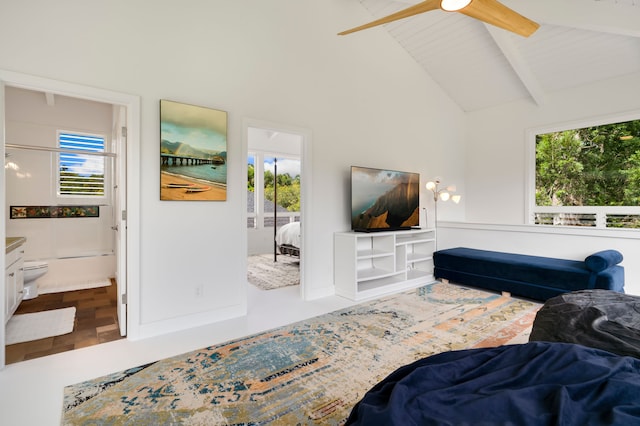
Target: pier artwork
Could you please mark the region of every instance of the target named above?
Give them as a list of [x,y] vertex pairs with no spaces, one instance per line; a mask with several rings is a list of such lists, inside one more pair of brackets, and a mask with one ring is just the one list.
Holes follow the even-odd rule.
[[227,185],[227,113],[221,110],[160,99],[160,200],[175,201],[226,201]]
[[161,166],[192,166],[196,165],[217,164],[225,164],[224,158],[220,156],[215,156],[208,158],[201,158],[189,156],[161,153]]
[[185,176],[174,175],[169,173],[161,172],[161,183],[160,188],[161,196],[161,200],[176,201],[226,201],[226,188],[210,184],[208,185],[201,181],[191,179]]
[[[169,200],[176,201],[181,200],[226,201],[226,185],[217,181],[214,176],[216,167],[224,167],[226,161],[224,157],[218,155],[208,156],[180,155],[165,153],[161,153],[161,181],[160,196],[161,200]],[[194,177],[189,176],[189,167],[206,167],[205,172],[197,173]],[[183,175],[180,170],[186,170]]]

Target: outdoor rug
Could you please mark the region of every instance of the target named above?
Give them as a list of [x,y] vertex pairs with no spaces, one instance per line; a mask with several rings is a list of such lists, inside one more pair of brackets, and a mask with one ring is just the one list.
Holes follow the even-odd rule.
[[23,314],[17,314],[12,316],[7,324],[6,333],[5,344],[8,345],[41,339],[66,334],[72,332],[74,327],[76,307],[70,307],[68,308],[49,310],[40,312]]
[[298,285],[300,281],[299,262],[299,258],[283,255],[277,255],[277,262],[273,261],[273,254],[263,254],[259,255],[249,256],[248,261],[248,274],[247,278],[250,283],[263,290],[269,290],[294,285]]
[[532,323],[540,304],[452,284],[436,283],[419,289],[368,302],[279,328],[126,370],[65,388],[62,424],[67,425],[319,425],[342,425],[353,406],[367,390],[400,366],[430,355],[446,351],[527,342]]

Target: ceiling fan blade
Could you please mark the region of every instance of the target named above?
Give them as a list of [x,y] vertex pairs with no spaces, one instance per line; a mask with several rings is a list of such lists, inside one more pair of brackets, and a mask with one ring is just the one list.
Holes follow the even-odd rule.
[[437,9],[440,9],[441,0],[427,0],[407,8],[399,11],[395,13],[371,22],[339,33],[337,35],[344,35],[377,26],[426,12]]
[[523,16],[495,0],[472,0],[471,3],[462,9],[457,11],[468,16],[526,37],[530,36],[539,28],[539,24]]

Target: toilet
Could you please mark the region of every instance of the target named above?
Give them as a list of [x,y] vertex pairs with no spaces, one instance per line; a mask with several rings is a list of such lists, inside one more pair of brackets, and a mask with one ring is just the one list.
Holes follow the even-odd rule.
[[45,261],[26,261],[23,266],[24,270],[24,287],[23,300],[27,300],[32,299],[38,296],[38,288],[36,280],[48,272],[48,263]]

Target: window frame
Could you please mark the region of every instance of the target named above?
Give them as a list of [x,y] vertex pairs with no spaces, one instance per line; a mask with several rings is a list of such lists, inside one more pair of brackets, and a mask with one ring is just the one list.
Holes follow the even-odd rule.
[[[110,168],[114,166],[112,161],[107,161],[107,159],[116,156],[109,152],[110,142],[109,137],[105,134],[82,131],[58,129],[56,133],[56,141],[57,153],[53,158],[54,164],[52,168],[54,175],[53,181],[55,186],[53,190],[57,200],[60,202],[76,204],[89,203],[93,204],[98,203],[105,204],[109,198],[111,187],[110,183],[112,174]],[[73,194],[63,194],[61,191],[61,154],[66,153],[73,153],[74,150],[61,147],[61,135],[72,135],[101,138],[104,142],[104,148],[102,152],[98,151],[88,151],[78,150],[79,154],[103,158],[103,195],[93,195],[83,194],[79,195]]]
[[[640,120],[640,109],[628,112],[559,123],[551,125],[532,128],[527,129],[525,133],[525,212],[524,223],[530,225],[536,225],[535,218],[536,213],[558,213],[591,214],[595,215],[595,226],[588,228],[609,229],[623,229],[627,231],[640,231],[636,228],[623,228],[607,227],[607,215],[631,214],[640,216],[640,206],[536,206],[536,136],[542,134],[624,122],[629,121]],[[572,225],[562,225],[573,227]]]
[[[290,159],[295,160],[300,162],[302,168],[302,161],[301,157],[296,155],[279,153],[269,150],[249,150],[246,159],[248,165],[249,157],[253,156],[254,160],[254,212],[249,212],[247,207],[247,229],[263,229],[272,228],[272,226],[265,226],[265,220],[266,214],[264,210],[265,197],[264,192],[264,176],[265,170],[264,166],[265,158]],[[290,222],[299,221],[301,213],[299,212],[278,212],[279,218],[288,217]],[[248,223],[253,219],[253,226]]]

